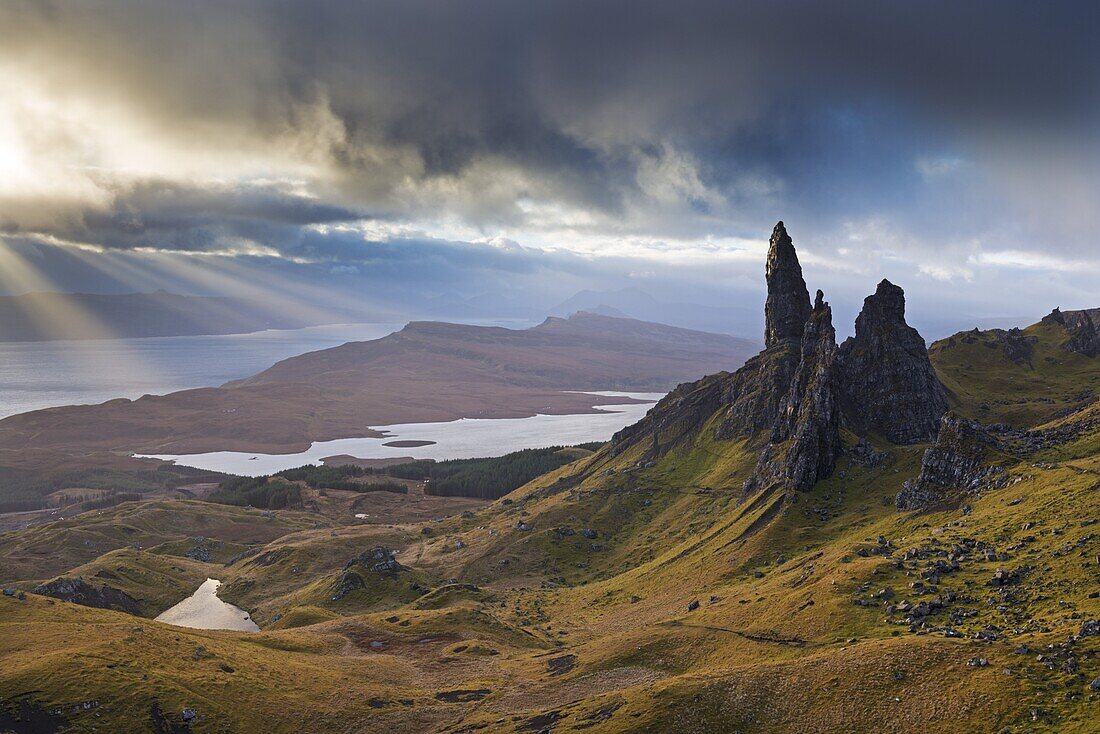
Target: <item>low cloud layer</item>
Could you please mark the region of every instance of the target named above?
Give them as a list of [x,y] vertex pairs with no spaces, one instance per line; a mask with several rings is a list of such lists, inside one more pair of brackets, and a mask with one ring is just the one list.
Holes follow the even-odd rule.
[[[973,315],[1036,311],[1046,305],[1084,306],[1100,272],[1100,54],[1092,36],[1100,10],[1080,3],[856,3],[420,2],[56,2],[12,0],[0,7],[0,236],[27,247],[77,247],[84,253],[146,253],[282,260],[310,278],[369,276],[413,259],[425,273],[444,261],[471,277],[447,276],[467,296],[497,288],[519,269],[546,292],[607,281],[712,294],[725,282],[736,298],[754,299],[764,240],[776,218],[788,221],[810,267],[844,299],[857,299],[863,279],[889,273],[912,289]],[[449,283],[412,279],[409,289],[441,294]],[[1036,288],[1005,305],[1003,283]]]

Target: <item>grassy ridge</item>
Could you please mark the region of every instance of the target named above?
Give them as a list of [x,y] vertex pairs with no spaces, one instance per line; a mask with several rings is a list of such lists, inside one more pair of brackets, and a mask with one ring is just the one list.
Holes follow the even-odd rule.
[[1030,427],[1049,420],[1067,411],[1082,407],[1100,396],[1100,359],[1091,358],[1063,349],[1067,334],[1060,325],[1039,323],[1022,330],[1022,337],[1031,342],[1031,354],[1027,359],[1011,360],[1004,350],[1004,331],[964,332],[930,345],[929,353],[933,366],[952,396],[954,409],[967,417],[988,423],[1005,422],[1017,427]]

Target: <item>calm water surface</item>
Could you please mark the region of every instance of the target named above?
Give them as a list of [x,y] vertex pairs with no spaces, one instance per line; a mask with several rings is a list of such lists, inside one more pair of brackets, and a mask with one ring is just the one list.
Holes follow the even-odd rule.
[[208,578],[193,594],[156,617],[156,621],[183,627],[203,629],[220,629],[252,632],[259,631],[259,627],[245,611],[220,599],[217,595],[217,590],[222,582]]
[[[269,454],[232,452],[228,451],[181,455],[158,455],[153,458],[174,461],[182,465],[248,476],[260,476],[308,464],[318,464],[322,458],[342,454],[363,458],[411,457],[437,460],[500,456],[517,450],[608,440],[617,431],[638,421],[663,394],[645,393],[600,392],[593,394],[632,397],[650,402],[600,407],[597,413],[570,415],[540,415],[524,418],[502,419],[464,419],[448,422],[401,424],[374,427],[388,434],[379,438],[352,438],[313,443],[307,451],[296,454]],[[416,447],[395,447],[383,445],[394,440],[422,440],[436,442],[431,445]]]

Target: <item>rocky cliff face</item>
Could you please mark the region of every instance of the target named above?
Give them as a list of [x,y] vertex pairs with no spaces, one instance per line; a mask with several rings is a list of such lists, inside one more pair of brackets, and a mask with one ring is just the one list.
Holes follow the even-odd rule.
[[799,341],[811,311],[808,292],[795,249],[782,221],[776,224],[771,236],[766,264],[766,275],[768,294],[765,306],[765,347],[772,347],[786,340]]
[[829,475],[841,450],[839,433],[840,419],[836,365],[837,351],[830,307],[823,299],[823,292],[818,289],[815,305],[803,331],[799,361],[773,426],[768,445],[762,451],[752,477],[746,483],[747,490],[767,487],[777,483],[796,490],[808,490],[819,480]]
[[122,591],[109,586],[95,586],[86,582],[80,577],[61,577],[38,586],[33,590],[35,594],[43,595],[86,606],[104,609],[113,609],[140,616],[142,610],[139,602]]
[[722,400],[732,376],[727,373],[719,373],[694,382],[680,385],[659,401],[640,421],[617,432],[611,439],[611,455],[615,456],[641,441],[648,442],[648,449],[642,462],[655,461],[670,448],[683,439],[695,433],[722,405]]
[[856,325],[856,336],[837,349],[831,311],[820,290],[812,308],[793,243],[781,221],[772,232],[766,266],[765,349],[732,374],[723,373],[681,386],[656,405],[642,421],[619,432],[612,441],[613,456],[642,445],[640,465],[656,461],[673,446],[694,436],[717,414],[722,418],[714,430],[717,440],[745,438],[762,451],[746,490],[760,490],[780,485],[789,490],[806,490],[831,473],[841,449],[840,430],[842,423],[861,434],[878,431],[896,444],[933,440],[947,406],[946,392],[933,372],[923,339],[904,320],[904,295],[901,289],[885,280],[865,303]]
[[1068,350],[1092,357],[1100,356],[1100,309],[1094,309],[1062,312],[1057,307],[1041,321],[1044,323],[1056,323],[1065,328],[1068,333],[1069,337],[1063,346]]
[[876,431],[897,445],[930,441],[935,438],[941,417],[948,408],[946,391],[936,376],[929,359],[926,344],[918,332],[906,323],[904,291],[887,280],[882,280],[873,294],[865,299],[863,308],[856,321],[855,334],[841,345],[839,352],[842,400],[846,424],[858,435]]
[[905,510],[922,509],[943,500],[952,489],[975,489],[992,470],[982,466],[988,450],[995,442],[986,429],[978,423],[947,413],[942,419],[935,444],[924,452],[919,476],[914,480],[906,480],[896,499],[897,508]]

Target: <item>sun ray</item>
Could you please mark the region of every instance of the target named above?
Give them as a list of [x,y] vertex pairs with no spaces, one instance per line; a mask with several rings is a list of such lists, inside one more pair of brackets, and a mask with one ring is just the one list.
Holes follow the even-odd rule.
[[86,309],[73,294],[65,293],[24,255],[0,237],[0,285],[6,292],[23,294],[27,297],[16,301],[27,320],[32,323],[38,332],[52,338],[62,338],[80,335],[84,340],[73,340],[67,348],[59,351],[60,358],[72,364],[81,365],[90,350],[99,350],[102,340],[114,340],[115,351],[107,366],[117,374],[133,374],[150,380],[160,372],[138,353],[107,324]]

